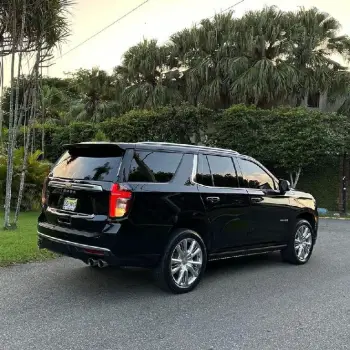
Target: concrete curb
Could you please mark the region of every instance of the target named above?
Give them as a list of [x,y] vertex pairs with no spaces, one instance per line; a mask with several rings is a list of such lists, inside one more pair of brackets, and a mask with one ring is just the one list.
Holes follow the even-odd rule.
[[324,219],[339,220],[350,220],[350,218],[334,217],[328,217],[320,216],[319,219]]

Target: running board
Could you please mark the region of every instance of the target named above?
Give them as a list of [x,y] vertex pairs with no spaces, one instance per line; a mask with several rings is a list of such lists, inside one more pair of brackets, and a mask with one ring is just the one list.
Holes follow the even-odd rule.
[[283,244],[285,245],[280,245],[263,247],[247,249],[238,250],[234,251],[230,251],[219,253],[210,254],[208,260],[211,261],[221,260],[234,258],[241,257],[257,255],[268,253],[280,250],[286,247],[287,245]]

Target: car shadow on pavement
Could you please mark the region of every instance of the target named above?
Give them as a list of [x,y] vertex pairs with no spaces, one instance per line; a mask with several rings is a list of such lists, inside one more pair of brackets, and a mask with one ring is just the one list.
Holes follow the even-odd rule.
[[267,253],[249,256],[241,257],[212,261],[208,262],[206,273],[207,279],[211,277],[220,278],[220,276],[227,276],[228,273],[233,275],[238,272],[244,272],[248,273],[253,270],[262,269],[262,270],[280,265],[287,266],[283,262],[279,253],[277,251],[272,253]]
[[271,253],[265,253],[248,256],[244,256],[226,259],[210,261],[208,262],[207,271],[211,271],[215,272],[215,270],[234,269],[242,269],[250,267],[250,268],[254,267],[258,268],[263,267],[267,265],[275,265],[282,262],[281,255],[277,252],[273,252]]
[[[152,271],[146,269],[128,268],[114,268],[110,267],[102,269],[92,268],[79,263],[79,267],[71,270],[66,273],[59,274],[55,276],[56,284],[60,285],[61,283],[67,286],[71,292],[80,294],[83,293],[87,296],[104,296],[104,298],[109,295],[114,298],[118,295],[153,295],[159,294],[164,296],[164,292],[158,289],[154,282]],[[204,285],[221,283],[220,279],[227,279],[234,278],[236,273],[240,273],[244,271],[249,274],[251,270],[262,269],[282,264],[279,253],[266,254],[222,260],[208,263],[204,278],[199,288]],[[62,281],[57,280],[62,279]]]

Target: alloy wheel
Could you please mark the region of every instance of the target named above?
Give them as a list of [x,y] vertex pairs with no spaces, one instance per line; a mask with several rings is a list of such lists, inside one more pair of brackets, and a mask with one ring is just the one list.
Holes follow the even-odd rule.
[[180,241],[175,247],[172,253],[170,267],[171,271],[171,275],[175,284],[181,288],[187,288],[191,286],[197,279],[201,271],[203,263],[203,254],[202,249],[200,245],[195,239],[191,238],[187,238]]
[[306,225],[301,225],[297,230],[295,237],[294,245],[295,253],[300,262],[304,262],[307,260],[310,255],[311,250],[312,246],[312,233],[310,228]]

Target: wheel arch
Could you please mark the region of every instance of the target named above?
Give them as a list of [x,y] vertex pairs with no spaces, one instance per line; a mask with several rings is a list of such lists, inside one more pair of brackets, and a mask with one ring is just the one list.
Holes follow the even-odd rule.
[[300,213],[299,213],[296,218],[296,221],[301,220],[305,220],[309,222],[313,229],[314,238],[318,237],[317,236],[318,219],[315,213],[308,211],[304,211]]
[[172,231],[177,229],[184,228],[192,230],[196,232],[203,240],[205,244],[208,252],[210,251],[212,238],[208,219],[202,214],[193,212],[191,213],[187,213],[182,215],[178,217],[178,219],[172,229]]

